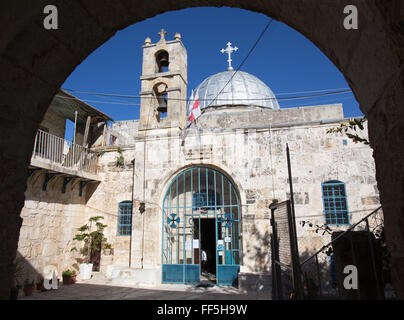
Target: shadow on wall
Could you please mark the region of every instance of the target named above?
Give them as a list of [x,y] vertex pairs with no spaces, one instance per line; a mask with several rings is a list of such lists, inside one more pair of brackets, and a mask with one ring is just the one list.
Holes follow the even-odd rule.
[[[28,261],[17,251],[14,267],[13,281],[10,290],[10,299],[16,299],[18,295],[20,296],[27,295],[34,290],[42,291],[43,287],[43,283],[44,275],[41,273]],[[48,270],[51,272],[54,270]],[[24,290],[18,290],[22,288]]]
[[86,204],[101,183],[99,182],[91,182],[86,184],[82,191],[82,196],[80,196],[80,183],[79,179],[74,179],[68,183],[65,189],[65,193],[62,192],[64,182],[64,178],[61,176],[57,177],[47,185],[46,191],[43,190],[43,186],[45,179],[45,175],[41,173],[36,173],[27,180],[27,188],[25,194],[25,201],[34,201],[50,203],[69,204]]
[[249,265],[253,272],[268,272],[271,270],[270,259],[270,242],[271,234],[267,231],[261,233],[255,226],[251,224],[249,232],[251,236],[251,239],[247,248],[244,249],[243,265],[247,260],[254,263]]

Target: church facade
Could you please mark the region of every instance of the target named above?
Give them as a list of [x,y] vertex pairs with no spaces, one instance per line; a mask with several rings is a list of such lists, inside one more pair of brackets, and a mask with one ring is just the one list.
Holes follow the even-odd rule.
[[[187,53],[178,32],[171,41],[166,39],[162,29],[160,42],[152,43],[148,37],[143,47],[143,73],[141,77],[141,103],[139,120],[114,122],[108,133],[112,138],[106,146],[95,140],[91,149],[99,153],[97,174],[99,183],[83,191],[84,202],[80,202],[74,215],[78,226],[92,216],[104,216],[105,234],[113,249],[113,255],[101,256],[101,272],[110,280],[126,278],[128,282],[156,284],[161,283],[197,284],[203,279],[209,279],[219,285],[239,285],[243,288],[257,289],[257,283],[270,288],[271,274],[270,237],[271,233],[270,204],[276,200],[280,202],[290,198],[286,146],[290,149],[299,253],[306,258],[330,241],[330,236],[318,234],[314,228],[300,227],[300,222],[309,221],[316,225],[327,225],[334,230],[344,230],[379,206],[372,149],[366,145],[354,142],[342,135],[326,133],[328,129],[337,127],[345,121],[342,104],[282,109],[270,88],[255,76],[243,71],[233,71],[229,54],[229,69],[206,78],[192,93],[199,98],[202,115],[197,119],[198,129],[193,126],[184,131],[189,114],[187,100]],[[51,259],[43,263],[40,249],[36,255],[21,254],[40,270],[53,263],[58,271],[77,265],[78,254],[69,251],[73,244],[74,228],[64,229],[63,240],[56,240],[59,246],[54,255],[64,255],[63,260]],[[35,210],[41,216],[41,206],[27,201],[21,216],[31,216]],[[29,252],[29,236],[35,225],[23,224],[25,252]],[[73,210],[70,203],[59,204],[61,216]],[[49,200],[42,206],[52,210],[53,201]],[[207,262],[202,265],[202,250],[207,254]],[[226,53],[234,50],[229,42]]]

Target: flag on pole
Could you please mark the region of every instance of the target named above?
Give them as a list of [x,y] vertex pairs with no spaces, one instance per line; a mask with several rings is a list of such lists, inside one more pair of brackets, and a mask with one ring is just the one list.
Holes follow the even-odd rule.
[[189,116],[188,120],[187,127],[201,115],[200,103],[199,98],[198,92],[197,91],[195,98],[192,91],[191,99]]
[[194,98],[194,94],[193,89],[190,100],[190,102],[188,108],[188,117],[187,124],[184,130],[183,135],[183,139],[184,141],[188,133],[188,128],[194,123],[197,136],[199,144],[201,143],[199,128],[196,121],[201,114],[200,103],[198,92],[196,94]]
[[190,100],[189,98],[189,102],[187,110],[187,116],[188,116],[186,128],[188,128],[189,127],[191,123],[189,121],[190,116],[192,112],[193,103],[192,103],[194,99],[194,92],[192,89]]

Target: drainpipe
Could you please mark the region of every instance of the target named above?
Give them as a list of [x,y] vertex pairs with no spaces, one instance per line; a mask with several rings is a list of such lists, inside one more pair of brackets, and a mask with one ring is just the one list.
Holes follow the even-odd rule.
[[144,267],[143,263],[144,259],[144,238],[145,232],[144,227],[145,219],[144,214],[142,214],[143,218],[142,216],[142,230],[143,228],[142,233],[142,250],[141,265],[141,269],[145,268]]
[[134,158],[131,162],[133,166],[132,186],[132,203],[131,222],[131,228],[130,235],[129,254],[129,268],[131,268],[131,258],[132,240],[132,234],[133,224],[134,200],[134,186],[135,168],[135,160]]
[[[144,267],[144,249],[145,229],[145,212],[144,207],[142,207],[142,211],[140,212],[142,215],[142,236],[141,263],[141,269],[145,268]],[[145,197],[146,173],[146,137],[145,135],[144,145],[144,149],[143,168],[143,201],[145,207]]]

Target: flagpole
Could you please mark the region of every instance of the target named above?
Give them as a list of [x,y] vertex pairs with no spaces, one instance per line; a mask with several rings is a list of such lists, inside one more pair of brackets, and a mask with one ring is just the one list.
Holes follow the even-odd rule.
[[183,132],[182,136],[182,140],[185,141],[186,135],[187,137],[189,127],[194,123],[196,132],[197,134],[197,138],[200,145],[201,143],[200,134],[198,125],[196,120],[198,119],[201,114],[200,104],[198,91],[197,91],[195,96],[194,97],[194,92],[192,89],[191,99],[190,97],[188,108],[187,120],[187,124]]

